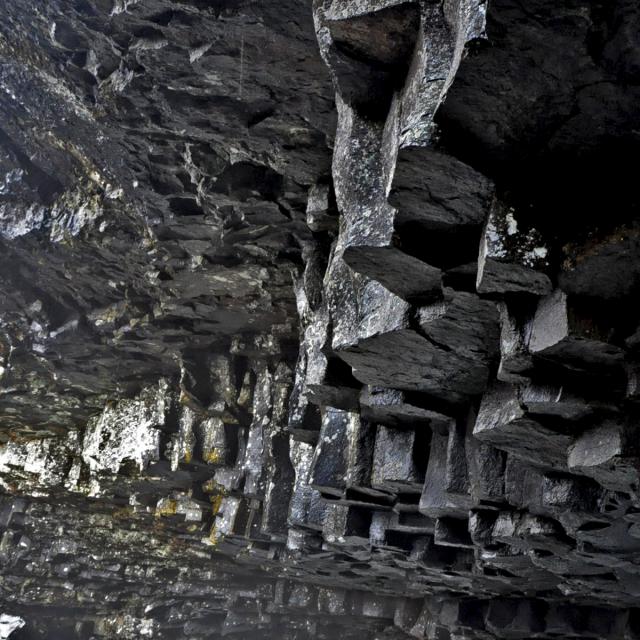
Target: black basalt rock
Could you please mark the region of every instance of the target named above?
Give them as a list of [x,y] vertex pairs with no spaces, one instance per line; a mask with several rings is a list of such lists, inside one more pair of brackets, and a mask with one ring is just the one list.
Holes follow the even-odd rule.
[[3,3],[0,30],[0,638],[12,640],[211,639],[419,640],[640,639],[640,414],[640,253],[636,164],[640,126],[640,11],[635,0],[315,0],[309,3],[292,0],[18,0]]

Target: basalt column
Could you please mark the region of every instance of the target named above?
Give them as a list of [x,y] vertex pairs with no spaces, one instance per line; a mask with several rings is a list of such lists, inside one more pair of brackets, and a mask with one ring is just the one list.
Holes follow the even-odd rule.
[[306,247],[306,270],[295,287],[301,321],[301,346],[289,416],[296,472],[289,547],[311,563],[319,544],[340,559],[326,571],[334,580],[406,596],[395,614],[395,626],[416,637],[435,637],[456,628],[474,637],[527,637],[532,634],[614,633],[629,622],[628,610],[602,609],[602,627],[583,610],[584,619],[562,618],[564,609],[588,602],[590,590],[569,574],[578,569],[603,588],[601,557],[584,555],[600,529],[615,531],[620,558],[637,547],[624,514],[638,500],[633,431],[620,409],[620,394],[634,393],[634,374],[605,319],[564,284],[573,280],[565,263],[558,277],[557,241],[547,228],[512,204],[502,185],[454,156],[441,140],[433,118],[447,95],[463,57],[484,38],[486,6],[481,2],[323,1],[313,6],[320,51],[333,76],[338,116],[331,179],[311,188],[307,213],[314,240]]

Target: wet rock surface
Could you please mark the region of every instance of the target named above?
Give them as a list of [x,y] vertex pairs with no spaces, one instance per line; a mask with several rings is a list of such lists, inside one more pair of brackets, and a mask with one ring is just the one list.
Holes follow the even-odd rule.
[[19,0],[3,5],[0,41],[0,639],[235,638],[426,640],[565,638],[640,638],[640,449],[638,443],[639,311],[638,198],[634,174],[640,124],[640,13],[635,2],[468,0],[316,0],[312,3],[239,0]]

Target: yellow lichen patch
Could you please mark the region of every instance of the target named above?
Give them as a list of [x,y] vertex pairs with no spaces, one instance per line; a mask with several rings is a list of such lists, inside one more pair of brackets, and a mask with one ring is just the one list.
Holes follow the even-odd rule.
[[155,515],[156,517],[171,516],[175,515],[177,510],[177,502],[175,499],[167,498],[162,498],[158,503],[156,507]]
[[215,546],[222,540],[223,536],[223,535],[218,532],[216,526],[215,522],[211,529],[209,536],[209,540],[212,545]]
[[192,460],[192,452],[190,449],[186,449],[188,450],[185,450],[183,459],[186,464],[190,464]]
[[216,482],[213,478],[212,478],[204,482],[202,486],[202,490],[206,493],[214,495],[225,495],[226,493],[225,488],[221,485]]
[[204,461],[209,464],[217,464],[221,462],[222,456],[220,451],[216,448],[212,448],[211,450],[205,453],[204,457]]
[[115,324],[128,310],[128,306],[126,301],[120,301],[99,309],[87,314],[87,317],[94,325],[98,327]]
[[127,519],[133,516],[134,512],[133,508],[129,506],[113,510],[112,516],[114,520],[122,520]]
[[222,494],[218,494],[210,497],[211,502],[212,506],[212,511],[213,515],[217,515],[219,511],[222,504],[223,499],[223,495]]

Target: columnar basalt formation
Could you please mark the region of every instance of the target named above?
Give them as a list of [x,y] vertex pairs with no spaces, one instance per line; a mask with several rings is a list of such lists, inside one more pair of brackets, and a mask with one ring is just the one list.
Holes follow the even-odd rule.
[[633,640],[640,637],[640,448],[638,434],[640,249],[634,159],[640,145],[640,11],[634,0],[488,0],[317,0],[306,2],[233,0],[19,0],[5,4],[0,25],[0,531],[0,639],[235,638],[426,640],[572,638]]

